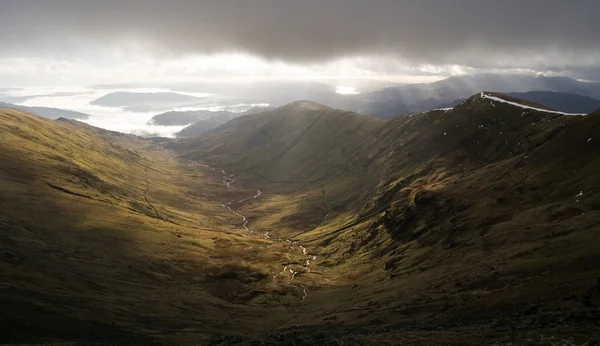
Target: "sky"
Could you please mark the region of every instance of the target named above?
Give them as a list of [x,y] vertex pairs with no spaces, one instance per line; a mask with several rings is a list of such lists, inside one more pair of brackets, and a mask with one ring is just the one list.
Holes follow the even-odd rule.
[[600,22],[596,19],[600,10],[600,0],[368,0],[9,0],[0,0],[0,86],[19,85],[57,85],[212,80],[360,78],[391,80],[402,82],[432,81],[452,75],[484,72],[562,75],[584,80],[600,80]]

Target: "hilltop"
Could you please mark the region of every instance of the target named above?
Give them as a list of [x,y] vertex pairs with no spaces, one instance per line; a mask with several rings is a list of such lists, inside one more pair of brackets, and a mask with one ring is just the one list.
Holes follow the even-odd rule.
[[[360,142],[385,123],[383,120],[350,112],[335,110],[320,104],[307,101],[298,101],[267,112],[238,118],[200,137],[181,140],[168,147],[184,152],[186,158],[194,159],[198,158],[210,163],[217,163],[233,171],[246,171],[274,182],[314,182],[326,180],[335,175],[353,169],[351,159],[360,149]],[[357,175],[349,178],[355,181],[356,191],[346,196],[340,196],[340,205],[350,201],[354,194],[360,194],[365,192],[358,182],[364,178]],[[338,181],[333,185],[346,185],[348,181]]]

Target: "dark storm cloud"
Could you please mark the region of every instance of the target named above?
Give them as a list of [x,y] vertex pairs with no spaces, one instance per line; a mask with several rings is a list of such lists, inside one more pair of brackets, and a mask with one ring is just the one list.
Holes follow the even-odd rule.
[[596,0],[286,0],[117,0],[0,0],[0,54],[36,54],[69,52],[78,41],[99,47],[126,39],[150,42],[157,51],[177,54],[194,52],[207,53],[226,51],[242,51],[266,57],[298,62],[316,62],[343,56],[381,54],[397,54],[416,64],[457,64],[475,67],[537,67],[557,69],[567,66],[590,66],[598,63],[600,47],[600,22],[597,18],[600,11],[600,1]]

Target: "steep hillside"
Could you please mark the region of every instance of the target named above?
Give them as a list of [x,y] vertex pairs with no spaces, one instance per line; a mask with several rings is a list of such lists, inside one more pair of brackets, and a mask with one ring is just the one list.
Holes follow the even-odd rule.
[[[583,116],[566,114],[498,94],[480,93],[451,109],[435,110],[383,122],[355,115],[336,123],[336,111],[308,103],[297,103],[257,116],[240,118],[207,135],[171,145],[185,156],[236,169],[237,180],[273,188],[280,195],[265,202],[286,220],[303,219],[307,225],[295,237],[315,250],[317,266],[328,273],[339,273],[337,284],[326,287],[311,287],[310,312],[299,320],[297,327],[271,335],[273,341],[283,337],[315,342],[306,334],[355,335],[359,340],[375,333],[380,343],[464,344],[484,344],[497,342],[561,340],[570,335],[580,342],[597,335],[597,320],[600,243],[600,210],[598,145],[595,136],[600,129],[600,113]],[[287,192],[317,187],[299,184],[287,190],[274,184],[312,181],[321,183],[323,202],[310,195],[300,200],[282,202]],[[304,211],[314,210],[322,202],[329,211],[315,227]],[[270,218],[261,224],[264,229],[280,232],[294,231],[279,220]],[[328,120],[332,126],[318,126]]]
[[[350,268],[365,267],[356,275],[366,275],[386,288],[377,299],[384,306],[399,311],[386,313],[388,322],[395,316],[422,316],[427,325],[447,325],[475,331],[487,329],[498,332],[535,335],[543,330],[580,330],[594,331],[595,308],[600,304],[597,283],[600,273],[597,263],[600,247],[598,176],[594,174],[600,167],[596,154],[599,148],[593,137],[600,125],[600,113],[584,117],[549,113],[513,105],[478,95],[452,110],[431,112],[391,121],[385,128],[390,132],[380,142],[384,151],[397,150],[389,159],[377,154],[385,176],[373,201],[366,205],[363,214],[386,207],[385,212],[353,232],[338,233],[320,238],[334,248],[331,262]],[[381,272],[372,271],[374,261],[381,265]],[[363,261],[348,260],[349,255]]]
[[[323,169],[344,161],[347,157],[352,155],[351,149],[356,149],[356,145],[359,141],[356,136],[365,136],[385,123],[380,119],[332,109],[322,105],[306,101],[298,101],[283,107],[260,114],[242,117],[228,123],[217,131],[210,132],[204,136],[178,142],[172,146],[185,151],[190,155],[208,153],[216,159],[223,159],[222,156],[235,152],[244,157],[245,164],[235,159],[224,159],[224,163],[235,162],[246,168],[253,168],[275,179],[315,180],[328,175]],[[298,157],[295,155],[304,155],[310,158],[311,162],[293,161],[294,165],[307,165],[302,167],[296,166],[290,168],[285,161],[288,157]],[[338,155],[326,157],[332,151],[341,151]],[[318,162],[319,167],[308,167]],[[264,171],[262,167],[269,167],[269,172]],[[337,169],[332,166],[332,171]],[[347,150],[347,156],[343,156]]]
[[196,344],[212,335],[234,330],[245,335],[266,331],[274,325],[284,325],[302,299],[302,279],[296,283],[271,278],[283,269],[283,263],[304,263],[305,258],[297,246],[245,232],[240,218],[221,205],[229,200],[235,201],[254,196],[257,190],[227,189],[221,174],[195,162],[179,160],[159,145],[162,140],[152,141],[98,129],[75,121],[52,121],[10,109],[0,109],[0,317],[0,343],[105,342],[109,344]]
[[[386,123],[380,119],[332,109],[322,105],[306,101],[298,101],[283,107],[259,114],[237,118],[216,130],[199,137],[182,140],[175,143],[170,147],[185,153],[184,157],[194,159],[202,158],[208,162],[216,164],[235,172],[247,172],[275,183],[311,183],[316,187],[327,182],[335,197],[331,202],[329,207],[334,210],[342,209],[349,203],[356,203],[358,196],[364,196],[373,185],[375,177],[371,174],[363,174],[369,169],[367,160],[356,166],[353,158],[363,150],[360,146],[374,131]],[[351,185],[354,191],[347,191]]]

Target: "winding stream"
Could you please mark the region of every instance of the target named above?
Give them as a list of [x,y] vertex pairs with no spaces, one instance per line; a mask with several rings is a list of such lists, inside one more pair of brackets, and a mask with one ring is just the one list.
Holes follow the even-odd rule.
[[[269,231],[267,231],[261,235],[266,238],[277,242],[289,244],[293,246],[297,246],[301,251],[303,255],[307,257],[302,269],[296,268],[296,271],[293,267],[298,265],[290,264],[285,265],[282,271],[273,276],[273,280],[285,278],[289,271],[289,276],[288,283],[291,283],[299,274],[310,273],[310,265],[311,261],[315,261],[317,257],[309,253],[306,247],[300,245],[297,241],[293,241],[289,239],[274,239],[269,235]],[[242,219],[242,227],[247,231],[253,234],[256,232],[248,226],[249,222],[247,218],[232,208],[233,202],[231,201],[221,204],[221,205]],[[224,170],[220,170],[223,176],[222,182],[228,189],[237,190],[233,185],[237,180],[233,179],[234,174],[229,174]],[[260,197],[264,193],[260,190],[257,190],[257,192],[254,196],[239,200],[236,204],[238,205],[250,200]],[[306,286],[299,284],[295,285],[301,289],[302,289],[302,302],[308,297]],[[214,171],[214,168],[207,166],[210,170]],[[198,165],[198,162],[193,161],[194,164]]]

